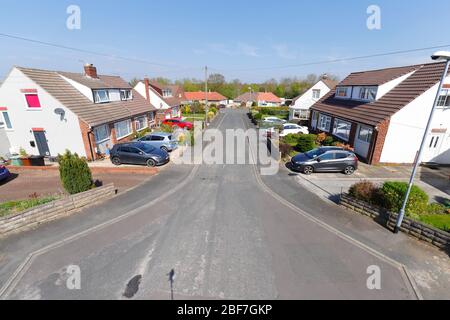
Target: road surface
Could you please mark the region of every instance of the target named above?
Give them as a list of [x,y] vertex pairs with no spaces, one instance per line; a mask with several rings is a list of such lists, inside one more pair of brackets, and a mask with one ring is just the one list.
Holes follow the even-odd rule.
[[[0,294],[3,299],[170,299],[168,275],[171,270],[175,270],[174,289],[175,299],[415,299],[421,296],[401,265],[302,210],[302,204],[294,206],[268,187],[269,177],[260,177],[258,168],[250,165],[173,165],[134,190],[119,196],[102,205],[87,209],[75,216],[46,225],[36,230],[2,240],[0,244]],[[247,128],[244,112],[230,110],[220,115],[214,125],[222,131],[226,129]],[[81,290],[67,289],[67,268],[71,265],[79,266],[81,274]],[[369,290],[367,286],[368,270],[372,265],[381,270],[381,290]]]

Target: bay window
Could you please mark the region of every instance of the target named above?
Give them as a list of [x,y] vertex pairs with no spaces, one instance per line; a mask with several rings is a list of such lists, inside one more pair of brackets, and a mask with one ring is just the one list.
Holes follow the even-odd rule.
[[94,130],[94,134],[96,142],[99,143],[103,142],[109,139],[110,137],[110,133],[108,125],[101,125],[103,126],[96,127]]
[[147,128],[148,128],[148,124],[147,117],[145,116],[140,117],[136,118],[136,122],[135,123],[136,127],[136,131],[141,131]]
[[336,137],[340,138],[345,141],[349,141],[350,137],[351,127],[351,123],[349,122],[338,119],[335,119],[333,129],[333,133]]
[[331,126],[331,117],[324,115],[320,114],[319,118],[318,129],[326,132],[330,132]]
[[126,137],[132,133],[132,125],[131,120],[126,120],[114,124],[116,135],[116,137],[118,140],[122,138]]

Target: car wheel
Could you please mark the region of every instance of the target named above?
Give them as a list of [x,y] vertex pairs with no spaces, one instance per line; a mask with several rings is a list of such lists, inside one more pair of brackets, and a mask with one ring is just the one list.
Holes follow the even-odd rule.
[[162,148],[161,146],[161,149],[162,151],[169,152],[168,148],[163,146]]
[[355,170],[355,167],[352,166],[348,166],[344,171],[344,172],[346,175],[350,175],[354,174]]
[[310,174],[314,173],[314,168],[311,166],[307,166],[303,169],[303,173],[306,175],[312,175]]
[[113,159],[112,157],[112,163],[117,166],[120,166],[121,164],[121,162],[119,158],[118,157],[114,157]]
[[154,167],[156,166],[156,162],[152,159],[148,159],[146,163],[148,167]]

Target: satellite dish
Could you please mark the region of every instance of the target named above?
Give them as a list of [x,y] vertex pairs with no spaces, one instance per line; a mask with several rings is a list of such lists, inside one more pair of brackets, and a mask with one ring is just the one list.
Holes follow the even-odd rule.
[[61,120],[63,120],[65,116],[65,110],[61,108],[56,108],[54,111],[54,113],[60,116]]

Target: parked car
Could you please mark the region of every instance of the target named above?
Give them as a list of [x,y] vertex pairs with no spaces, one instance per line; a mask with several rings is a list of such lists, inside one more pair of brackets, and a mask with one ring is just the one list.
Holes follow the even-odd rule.
[[358,168],[358,158],[353,152],[342,149],[344,148],[334,147],[321,147],[308,152],[299,154],[294,157],[291,162],[292,169],[298,171],[302,172],[307,175],[309,175],[315,172],[342,172],[348,175],[352,175]]
[[1,165],[0,166],[0,181],[4,181],[8,179],[11,175],[9,171],[5,166]]
[[165,151],[150,145],[146,143],[138,142],[127,143],[119,144],[115,145],[111,151],[110,158],[112,163],[118,166],[122,164],[127,164],[146,165],[152,167],[163,165],[169,162],[170,158],[169,154]]
[[192,130],[193,128],[193,124],[189,122],[183,121],[180,119],[165,119],[162,124],[165,125],[167,125],[171,127],[177,127],[182,129],[187,128],[188,130]]
[[277,125],[280,124],[284,124],[288,121],[279,118],[277,117],[267,117],[265,118],[264,118],[263,122],[267,124],[273,124]]
[[228,107],[224,104],[220,104],[218,107],[218,109],[224,109]]
[[309,130],[308,127],[297,125],[299,124],[297,124],[288,123],[283,125],[283,129],[280,133],[280,137],[284,137],[290,134],[309,134]]
[[170,152],[177,149],[178,147],[178,142],[171,133],[155,132],[157,133],[152,133],[145,136],[134,141],[145,143],[159,149],[163,150],[167,152]]

